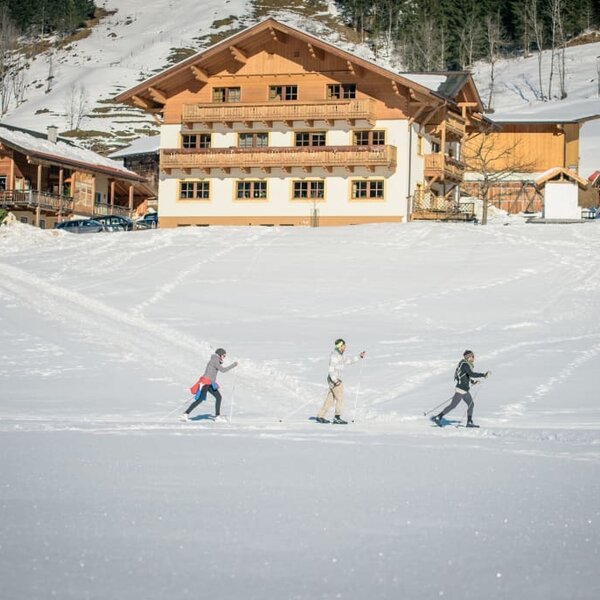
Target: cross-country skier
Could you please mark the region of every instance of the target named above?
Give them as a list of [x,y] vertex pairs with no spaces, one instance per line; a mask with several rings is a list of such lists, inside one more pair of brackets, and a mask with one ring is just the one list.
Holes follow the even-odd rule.
[[209,393],[215,398],[215,421],[225,420],[220,415],[220,410],[222,397],[219,391],[219,386],[216,381],[218,372],[226,372],[236,367],[239,363],[235,362],[226,367],[221,366],[226,356],[226,351],[222,348],[218,348],[208,362],[203,375],[190,390],[195,396],[194,400],[185,412],[179,417],[183,421],[189,421],[189,415],[200,403],[204,401]]
[[473,368],[475,357],[474,353],[470,350],[466,350],[463,354],[463,359],[459,362],[455,372],[455,378],[456,384],[455,393],[450,404],[432,419],[438,426],[442,426],[442,420],[444,416],[452,410],[463,400],[468,405],[466,427],[479,427],[474,424],[472,417],[474,406],[474,402],[470,392],[470,384],[475,384],[477,378],[486,378],[491,374],[491,370],[484,373],[475,372]]
[[346,348],[346,344],[344,340],[340,338],[335,341],[334,348],[330,356],[328,375],[327,379],[329,390],[323,405],[318,414],[316,420],[320,423],[330,423],[326,415],[331,406],[335,403],[334,418],[332,422],[335,424],[347,424],[347,422],[341,418],[344,396],[344,390],[342,378],[345,365],[354,363],[365,356],[366,352],[362,351],[358,356],[345,359],[343,355]]

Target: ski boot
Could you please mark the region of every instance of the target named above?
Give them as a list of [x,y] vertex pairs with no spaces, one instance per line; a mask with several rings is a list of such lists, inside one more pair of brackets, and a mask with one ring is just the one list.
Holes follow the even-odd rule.
[[329,420],[322,417],[316,417],[316,421],[319,423],[327,424],[331,422]]
[[347,421],[343,420],[340,415],[335,415],[333,420],[332,423],[335,424],[347,424]]
[[466,426],[468,428],[479,428],[479,425],[477,425],[473,422],[472,418],[468,418]]
[[440,412],[440,414],[433,416],[431,419],[432,422],[439,427],[441,427],[443,426],[442,422],[443,418],[443,416]]

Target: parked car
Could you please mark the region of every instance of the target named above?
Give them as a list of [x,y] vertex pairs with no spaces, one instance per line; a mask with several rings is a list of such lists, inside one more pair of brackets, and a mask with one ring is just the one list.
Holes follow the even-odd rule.
[[134,225],[132,220],[126,217],[115,215],[107,215],[103,216],[95,217],[94,220],[104,224],[108,231],[130,231],[134,229]]
[[55,228],[74,233],[93,233],[102,232],[107,230],[104,224],[93,219],[73,219],[75,220],[66,221],[55,224]]
[[155,211],[151,213],[147,213],[141,218],[136,221],[136,226],[140,229],[158,228],[158,215]]
[[595,219],[600,218],[600,212],[598,209],[591,207],[593,208],[582,208],[581,211],[581,217],[584,219]]

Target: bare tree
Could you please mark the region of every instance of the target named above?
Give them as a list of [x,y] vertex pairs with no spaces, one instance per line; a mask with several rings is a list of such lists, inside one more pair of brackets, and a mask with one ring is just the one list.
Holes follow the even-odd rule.
[[462,156],[466,171],[478,174],[479,197],[483,203],[482,225],[487,224],[490,193],[495,186],[519,173],[531,171],[534,165],[523,156],[520,150],[518,141],[511,144],[500,144],[493,131],[489,129],[483,129],[470,137],[463,146]]
[[493,104],[494,100],[495,86],[495,70],[496,64],[501,56],[500,51],[503,40],[502,28],[499,15],[487,15],[485,19],[485,27],[487,54],[487,58],[490,65],[490,78],[488,99],[487,106],[487,111],[492,112],[494,108]]
[[16,46],[17,38],[17,31],[10,18],[7,6],[2,4],[0,7],[0,116],[4,115],[9,108],[13,92],[12,81],[16,67],[15,62],[14,50]]
[[538,78],[540,94],[540,99],[545,102],[546,98],[544,92],[544,88],[542,74],[543,52],[544,42],[544,23],[539,13],[538,0],[526,0],[525,8],[526,18],[533,33],[538,52]]
[[547,8],[550,18],[550,29],[551,41],[550,39],[551,59],[550,70],[548,84],[548,99],[552,98],[553,79],[555,68],[555,63],[557,52],[557,47],[559,36],[559,24],[562,0],[550,0]]
[[475,58],[480,52],[483,46],[484,40],[484,29],[479,15],[470,12],[467,18],[459,32],[459,61],[463,70],[473,65]]
[[86,117],[89,106],[87,90],[81,85],[72,84],[69,89],[69,92],[66,98],[64,108],[69,130],[74,130],[79,129],[84,118]]
[[444,27],[432,18],[426,18],[421,21],[413,28],[405,41],[405,48],[404,61],[406,65],[410,70],[431,72],[429,71],[443,70],[445,66],[446,45]]

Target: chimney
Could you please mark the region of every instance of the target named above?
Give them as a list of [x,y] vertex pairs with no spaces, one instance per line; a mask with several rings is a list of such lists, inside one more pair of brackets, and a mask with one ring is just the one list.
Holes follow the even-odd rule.
[[58,135],[58,128],[55,126],[48,126],[47,129],[47,138],[50,142],[55,143],[57,143]]

